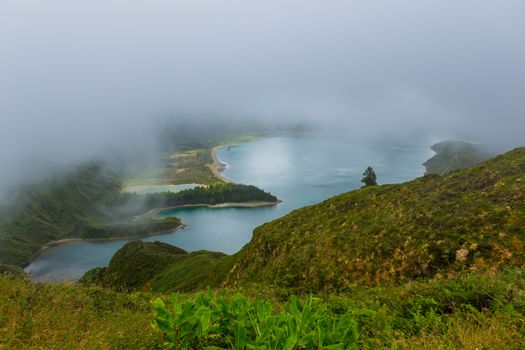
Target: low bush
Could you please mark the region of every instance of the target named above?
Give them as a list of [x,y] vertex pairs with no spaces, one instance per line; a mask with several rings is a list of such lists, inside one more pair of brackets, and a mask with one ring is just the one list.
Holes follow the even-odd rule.
[[293,297],[285,304],[280,312],[275,312],[270,302],[259,299],[252,302],[242,295],[238,294],[230,298],[225,296],[213,296],[210,291],[206,294],[200,293],[193,299],[183,299],[180,295],[174,294],[171,309],[159,298],[152,303],[155,317],[154,326],[164,334],[165,344],[168,349],[297,349],[358,349],[358,330],[350,309],[341,314],[334,314],[318,299],[311,297],[302,302]]

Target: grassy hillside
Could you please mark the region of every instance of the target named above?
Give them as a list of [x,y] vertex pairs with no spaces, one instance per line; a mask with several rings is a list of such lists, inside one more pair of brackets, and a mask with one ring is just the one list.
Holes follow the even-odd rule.
[[101,288],[87,288],[76,285],[48,285],[34,284],[24,279],[0,276],[0,349],[7,349],[161,349],[162,338],[150,326],[152,316],[150,301],[153,297],[143,293],[124,294]]
[[334,197],[319,204],[297,210],[282,218],[256,228],[252,240],[235,257],[236,263],[226,281],[227,286],[252,282],[291,288],[301,291],[346,291],[359,285],[395,284],[419,278],[432,277],[449,277],[465,271],[493,272],[504,268],[523,265],[525,261],[525,148],[519,148],[473,167],[456,171],[444,176],[426,176],[404,184],[377,186],[356,190]]
[[[327,319],[349,315],[357,325],[358,336],[357,343],[360,349],[522,349],[525,345],[525,273],[521,268],[497,273],[491,277],[473,274],[445,281],[413,282],[397,287],[356,288],[348,295],[319,295],[315,300],[324,328]],[[154,319],[151,302],[159,296],[169,307],[169,312],[173,312],[171,295],[159,294],[155,295],[145,292],[121,293],[98,287],[85,287],[77,285],[39,285],[20,278],[0,277],[0,349],[161,349],[166,339],[160,331],[149,326]],[[178,327],[196,326],[190,334],[198,335],[200,343],[235,343],[237,339],[226,337],[237,328],[217,328],[215,326],[244,321],[237,316],[244,298],[260,309],[252,314],[254,318],[268,317],[268,311],[277,316],[282,315],[288,319],[288,328],[293,327],[298,316],[306,316],[297,329],[306,329],[310,317],[299,309],[299,313],[285,305],[288,298],[276,295],[274,288],[245,289],[242,296],[231,290],[223,290],[211,297],[196,297],[190,294],[177,295],[177,303],[185,310],[195,309],[192,313],[176,319]],[[199,330],[199,315],[208,309],[207,304],[217,313],[211,313],[212,327],[205,332]],[[246,323],[247,337],[252,336],[252,325],[267,330],[275,319],[270,316],[267,322]],[[301,304],[305,305],[311,297],[300,297]],[[223,314],[233,308],[237,311],[232,314]],[[225,306],[216,311],[215,304]],[[215,318],[221,315],[226,316],[221,321]],[[226,345],[225,349],[233,349],[232,345]],[[334,333],[340,337],[344,333]]]
[[150,242],[134,241],[127,244],[115,253],[107,268],[97,268],[86,273],[81,282],[87,285],[98,285],[112,288],[123,291],[140,290],[151,290],[159,292],[170,291],[187,291],[205,289],[210,282],[207,276],[210,268],[226,254],[203,251],[189,253],[177,247],[161,242]]

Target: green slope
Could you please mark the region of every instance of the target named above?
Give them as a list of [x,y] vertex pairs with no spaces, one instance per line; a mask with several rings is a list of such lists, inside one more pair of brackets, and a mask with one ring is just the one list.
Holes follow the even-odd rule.
[[473,167],[456,171],[444,176],[426,176],[404,184],[377,186],[357,190],[334,197],[319,204],[297,210],[282,218],[258,227],[254,232],[252,240],[235,257],[236,262],[226,281],[227,285],[255,282],[308,291],[332,290],[341,291],[360,285],[392,284],[423,277],[444,277],[467,271],[492,272],[502,268],[522,265],[525,261],[525,148],[519,148]]
[[98,285],[124,291],[139,290],[153,290],[158,292],[171,291],[189,291],[206,288],[209,282],[208,275],[211,266],[215,265],[226,254],[204,251],[189,253],[177,247],[161,242],[150,242],[134,241],[127,244],[117,251],[111,260],[107,268],[97,268],[87,272],[81,281],[85,285]]

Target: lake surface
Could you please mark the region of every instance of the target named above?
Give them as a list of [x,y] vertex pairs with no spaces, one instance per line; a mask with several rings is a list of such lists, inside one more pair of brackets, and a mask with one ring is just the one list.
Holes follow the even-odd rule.
[[[425,169],[420,165],[434,154],[428,146],[439,140],[428,137],[420,137],[401,140],[356,140],[344,135],[324,134],[302,134],[298,135],[282,135],[265,138],[252,142],[218,150],[217,155],[220,161],[228,165],[222,175],[234,182],[255,185],[277,196],[283,203],[273,207],[249,208],[183,208],[164,211],[163,216],[179,216],[187,228],[165,234],[148,237],[144,241],[163,241],[190,251],[202,249],[224,252],[230,254],[237,252],[251,239],[253,228],[280,217],[297,208],[317,203],[336,194],[359,188],[364,169],[370,165],[375,169],[379,183],[400,183],[422,175]],[[77,279],[86,271],[97,266],[106,266],[115,252],[125,244],[128,240],[115,240],[103,242],[74,242],[52,247],[44,252],[26,268],[34,280],[50,282]]]

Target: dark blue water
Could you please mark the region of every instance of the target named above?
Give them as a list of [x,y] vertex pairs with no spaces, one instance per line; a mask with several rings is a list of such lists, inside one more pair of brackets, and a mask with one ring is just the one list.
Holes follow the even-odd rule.
[[[356,140],[343,135],[325,134],[309,134],[305,135],[284,135],[271,137],[229,148],[218,149],[218,158],[229,166],[222,174],[234,182],[253,184],[275,195],[284,202],[274,207],[250,208],[188,208],[165,211],[161,215],[173,215],[181,218],[187,228],[170,233],[148,237],[144,241],[160,240],[190,251],[202,249],[231,253],[235,253],[250,240],[253,228],[284,215],[297,208],[317,203],[336,194],[360,187],[363,170],[370,165],[375,169],[379,183],[396,183],[406,181],[422,175],[424,170],[421,164],[433,154],[428,147],[436,140],[426,137],[404,140]],[[65,244],[51,248],[42,253],[26,270],[31,273],[35,280],[54,281],[79,278],[84,272],[94,267],[107,265],[115,251],[125,244],[125,239],[106,242],[78,242]]]

